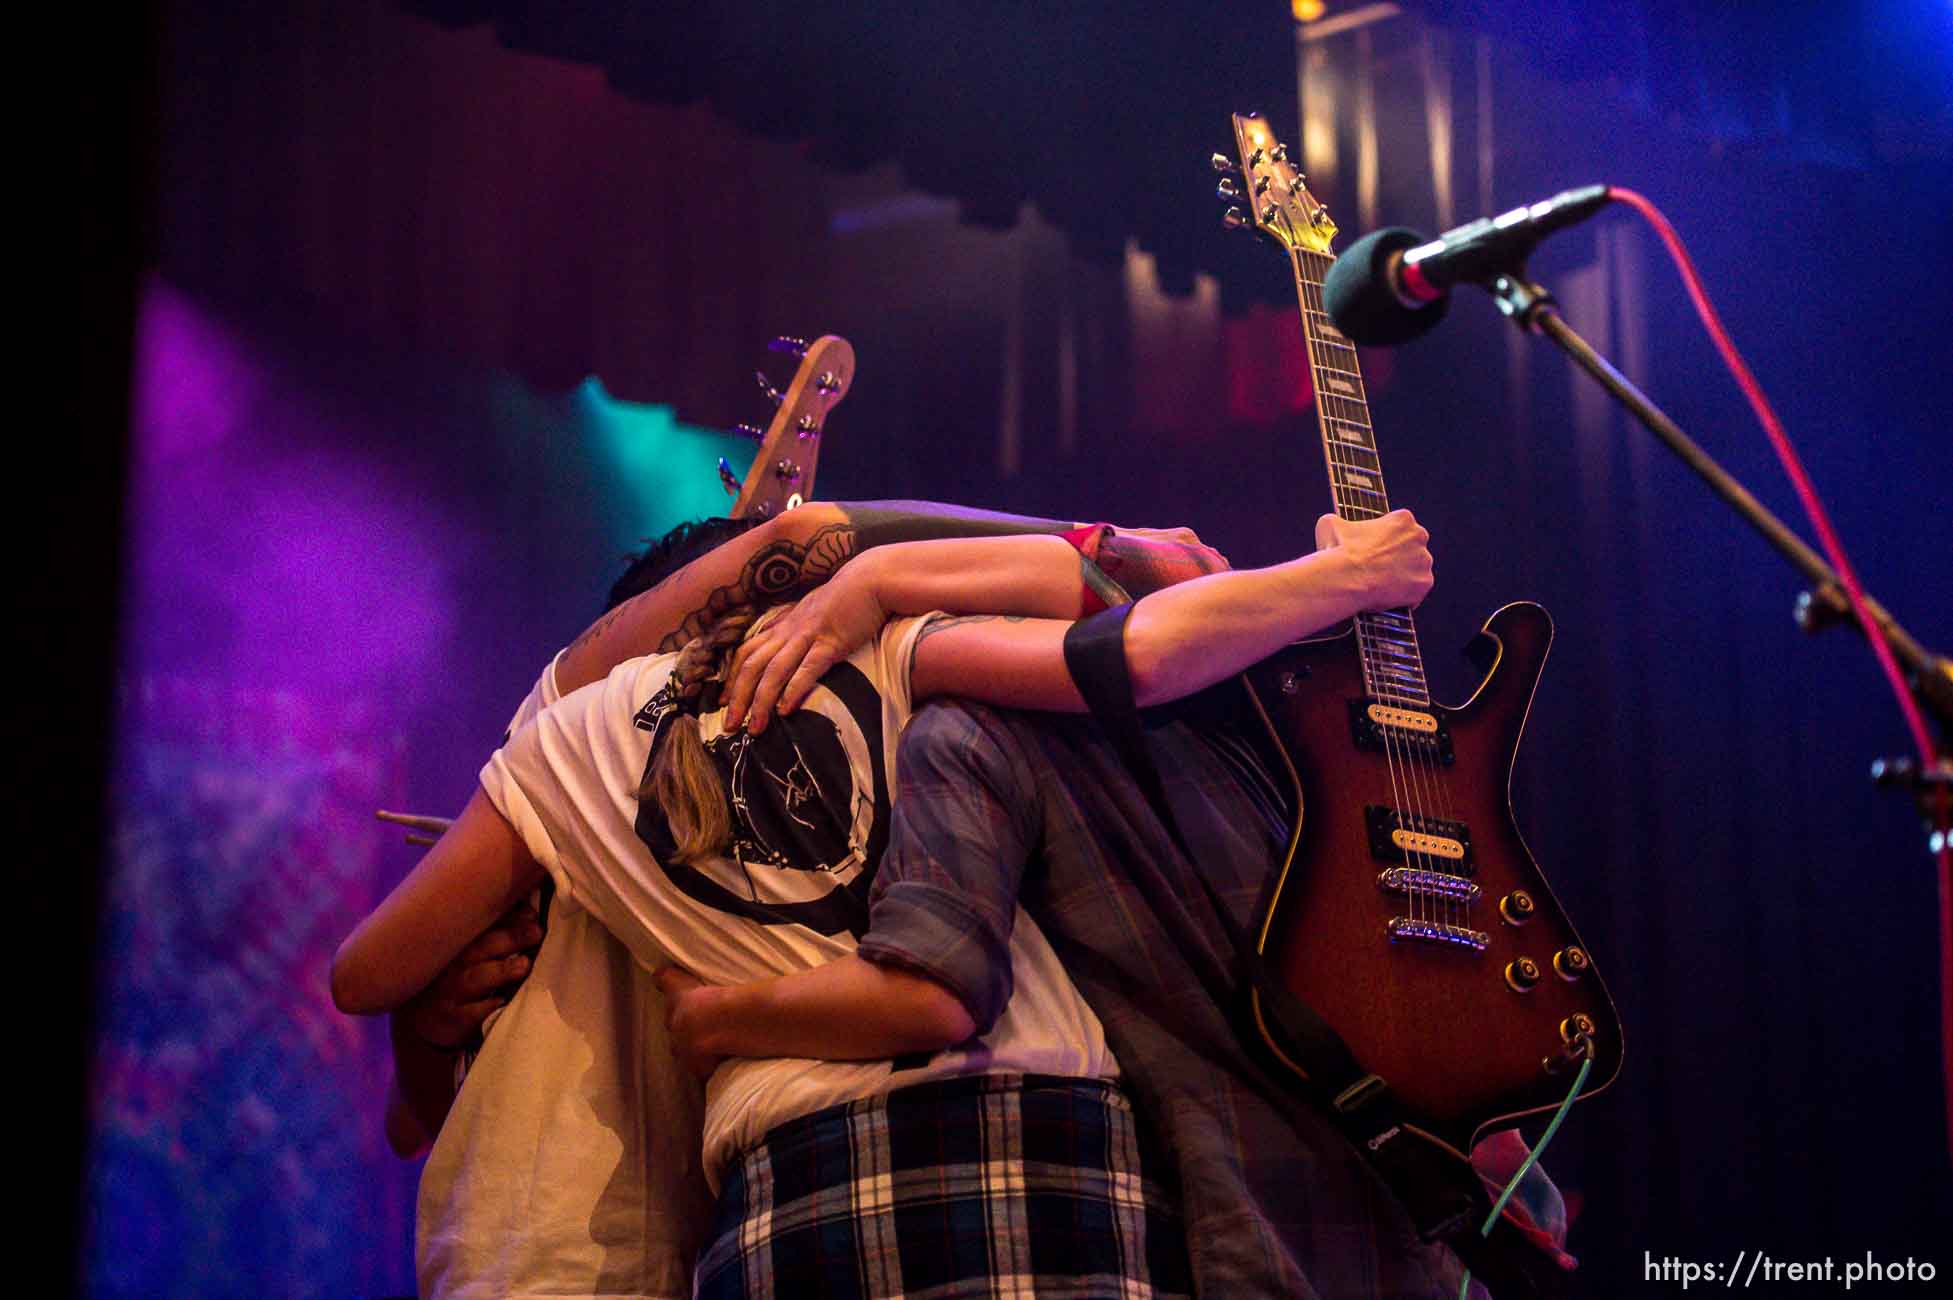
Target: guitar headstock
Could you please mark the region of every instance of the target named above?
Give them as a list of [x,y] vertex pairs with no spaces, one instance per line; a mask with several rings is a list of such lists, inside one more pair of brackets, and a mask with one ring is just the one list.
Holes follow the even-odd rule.
[[[825,417],[846,395],[854,375],[856,357],[846,339],[828,334],[808,343],[798,339],[778,338],[769,347],[800,356],[800,365],[785,392],[775,391],[762,373],[758,376],[761,387],[779,406],[766,431],[740,424],[736,430],[760,442],[755,459],[737,490],[730,517],[768,517],[797,507],[811,496]],[[722,457],[719,473],[729,492],[736,491],[730,469]]]
[[1232,119],[1236,143],[1236,162],[1218,153],[1213,156],[1213,166],[1224,174],[1218,189],[1222,198],[1241,205],[1228,208],[1222,220],[1232,228],[1253,227],[1293,252],[1304,250],[1328,254],[1337,229],[1323,205],[1307,190],[1302,173],[1288,157],[1287,147],[1276,139],[1266,120],[1257,114],[1234,114]]

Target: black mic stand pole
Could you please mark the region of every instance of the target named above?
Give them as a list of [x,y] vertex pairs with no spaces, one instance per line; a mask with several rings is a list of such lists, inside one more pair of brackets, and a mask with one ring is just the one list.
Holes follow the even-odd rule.
[[[1502,310],[1521,330],[1550,338],[1759,532],[1811,582],[1813,588],[1799,596],[1795,617],[1804,630],[1814,632],[1835,622],[1859,626],[1836,575],[1823,558],[1805,544],[1564,321],[1550,292],[1527,279],[1523,268],[1496,276],[1485,284]],[[1899,625],[1881,604],[1867,596],[1865,604],[1905,671],[1912,693],[1945,734],[1953,734],[1953,660],[1929,653]],[[1921,773],[1910,759],[1880,759],[1873,764],[1874,780],[1910,788],[1938,839],[1931,845],[1936,853],[1948,835],[1943,800],[1953,789],[1953,766],[1943,760],[1936,771]]]
[[[1527,278],[1522,262],[1484,283],[1503,312],[1523,331],[1549,337],[1758,531],[1813,584],[1798,600],[1794,616],[1809,633],[1834,623],[1848,623],[1864,633],[1836,575],[1822,558],[1807,546],[1563,320],[1549,291]],[[1865,612],[1876,622],[1904,671],[1913,696],[1946,736],[1953,735],[1953,662],[1924,650],[1877,601],[1865,596]],[[1929,852],[1936,857],[1953,851],[1953,758],[1944,758],[1925,772],[1910,757],[1878,758],[1870,765],[1874,783],[1907,790],[1916,801],[1927,830]],[[1953,1034],[1952,937],[1940,934],[1942,1071],[1949,1151],[1953,1153]]]

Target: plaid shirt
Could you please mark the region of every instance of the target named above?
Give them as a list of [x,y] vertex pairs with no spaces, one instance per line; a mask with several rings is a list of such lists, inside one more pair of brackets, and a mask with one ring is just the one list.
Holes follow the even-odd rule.
[[1095,722],[1087,718],[1006,713],[956,702],[933,704],[914,717],[901,745],[890,843],[875,885],[862,956],[921,969],[959,993],[981,1024],[1011,996],[1009,964],[1002,957],[1017,901],[1037,920],[1101,1021],[1121,1063],[1124,1084],[1175,1162],[1197,1293],[1209,1296],[1437,1296],[1457,1294],[1456,1264],[1445,1250],[1425,1245],[1346,1140],[1251,1058],[1210,988],[1236,988],[1232,945],[1193,872],[1198,869],[1244,926],[1254,914],[1287,829],[1272,786],[1219,707],[1230,696],[1216,691],[1176,711],[1147,714],[1146,739],[1198,868],[1185,858]]

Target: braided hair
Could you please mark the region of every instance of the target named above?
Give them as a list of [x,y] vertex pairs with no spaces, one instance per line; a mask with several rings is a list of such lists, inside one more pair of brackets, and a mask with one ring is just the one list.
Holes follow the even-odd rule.
[[655,800],[665,817],[676,848],[675,861],[689,864],[705,858],[723,855],[731,840],[732,824],[722,780],[701,739],[696,702],[705,683],[723,677],[730,650],[738,645],[760,612],[753,605],[740,605],[728,611],[680,651],[667,685],[679,707],[670,720],[638,796]]

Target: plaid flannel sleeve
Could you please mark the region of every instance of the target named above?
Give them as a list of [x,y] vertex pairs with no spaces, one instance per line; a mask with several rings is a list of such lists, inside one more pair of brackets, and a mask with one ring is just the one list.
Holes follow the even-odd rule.
[[952,702],[929,705],[914,717],[900,742],[890,840],[871,893],[869,927],[857,950],[864,959],[906,967],[932,977],[959,996],[982,1033],[992,1026],[1011,996],[1013,984],[1009,947],[1024,869],[1034,841],[1038,793],[1026,767],[980,719],[978,710]]

